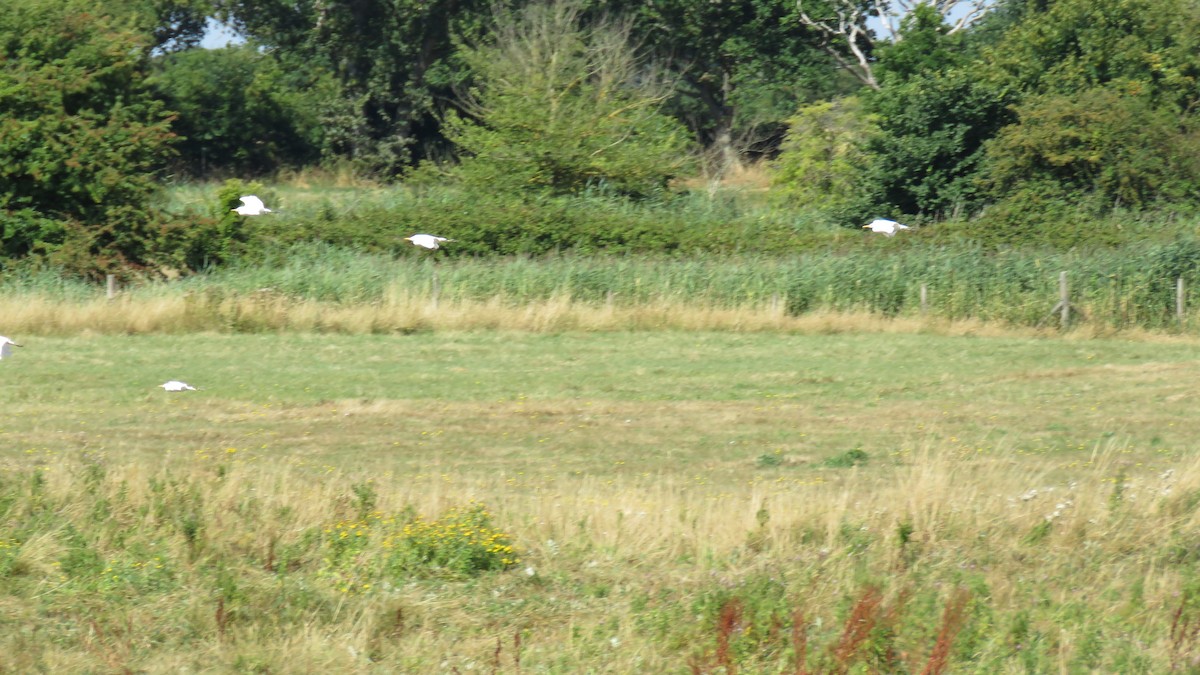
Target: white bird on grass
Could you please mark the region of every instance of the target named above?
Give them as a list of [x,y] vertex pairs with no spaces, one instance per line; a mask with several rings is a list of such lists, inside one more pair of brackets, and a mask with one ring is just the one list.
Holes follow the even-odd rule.
[[191,391],[195,391],[196,388],[184,382],[176,380],[170,380],[160,386],[166,391],[170,392]]
[[441,243],[450,242],[454,242],[455,240],[443,237],[426,234],[416,234],[410,237],[404,239],[417,246],[431,250],[435,250],[439,249]]
[[892,237],[899,231],[905,229],[910,229],[910,227],[891,220],[883,219],[876,219],[867,225],[861,226],[865,229],[869,229],[873,232],[883,234],[888,237]]
[[12,355],[11,347],[15,346],[19,347],[23,346],[6,337],[0,335],[0,359],[8,358]]
[[231,210],[236,212],[244,216],[254,216],[272,212],[272,210],[266,207],[262,200],[258,197],[254,195],[246,195],[239,198],[243,205]]

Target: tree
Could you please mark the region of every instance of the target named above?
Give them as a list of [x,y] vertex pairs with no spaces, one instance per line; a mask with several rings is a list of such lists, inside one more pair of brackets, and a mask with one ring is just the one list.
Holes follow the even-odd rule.
[[385,178],[400,175],[419,158],[436,155],[440,146],[439,121],[456,87],[467,75],[453,58],[455,35],[477,37],[491,2],[484,0],[365,0],[328,2],[321,0],[215,0],[221,16],[261,44],[299,58],[324,64],[332,70],[345,88],[340,107],[325,116],[327,150],[354,159],[363,169]]
[[984,203],[978,176],[984,154],[984,143],[1014,117],[1008,107],[1012,100],[1006,91],[992,85],[976,73],[969,33],[955,32],[933,6],[917,6],[904,19],[898,40],[879,49],[875,72],[883,86],[865,96],[867,110],[877,117],[880,132],[869,139],[867,150],[871,160],[862,188],[875,208],[937,218],[954,217],[976,210]]
[[153,174],[174,141],[168,116],[146,85],[148,39],[108,15],[94,13],[97,4],[83,0],[37,0],[0,5],[0,138],[0,211],[4,216],[4,253],[10,257],[43,252],[78,268],[95,271],[144,262],[153,238],[148,202],[157,189]]
[[1005,33],[1004,38],[985,50],[981,56],[990,66],[983,74],[999,86],[1033,94],[1053,93],[1072,94],[1116,81],[1137,82],[1138,93],[1148,95],[1154,105],[1169,105],[1181,114],[1190,114],[1200,100],[1200,11],[1195,0],[1114,0],[1098,3],[1085,0],[1058,0],[1041,10],[1027,9],[1018,23]]
[[956,217],[969,213],[982,205],[982,191],[977,178],[984,156],[984,144],[1011,116],[1004,94],[979,82],[968,69],[955,69],[944,73],[919,76],[904,83],[887,87],[872,98],[869,108],[878,116],[881,132],[869,141],[867,148],[872,158],[871,169],[864,184],[876,205],[908,214],[918,214],[936,218]]
[[988,186],[995,198],[1004,199],[1050,191],[1062,195],[1086,195],[1100,208],[1117,205],[1139,208],[1158,200],[1175,201],[1188,200],[1200,178],[1200,129],[1181,127],[1177,116],[1164,108],[1154,106],[1150,96],[1132,91],[1126,86],[1115,84],[1086,90],[1075,95],[1045,94],[1032,96],[1016,108],[1018,122],[1002,129],[988,144]]
[[261,175],[286,166],[296,167],[319,160],[323,139],[321,109],[341,93],[329,72],[301,63],[288,67],[273,55],[262,52],[250,44],[210,50],[196,49],[166,55],[157,61],[158,71],[153,80],[157,94],[177,116],[172,129],[181,136],[175,170],[194,176],[205,176],[212,172]]
[[775,194],[796,206],[814,208],[836,213],[856,204],[862,184],[862,176],[871,161],[865,149],[868,140],[878,133],[875,119],[863,110],[861,101],[854,96],[834,101],[825,101],[803,106],[789,121],[788,131],[780,148],[780,154],[774,165],[772,180]]
[[786,118],[802,103],[849,91],[844,82],[839,83],[834,66],[817,46],[817,35],[800,23],[793,0],[749,0],[734,2],[696,2],[692,0],[643,1],[605,3],[632,18],[634,34],[641,48],[676,74],[678,86],[668,109],[690,127],[700,143],[711,148],[717,175],[741,162],[740,152],[760,140],[781,138]]
[[547,4],[532,4],[518,12],[499,12],[490,39],[464,48],[461,54],[476,75],[475,85],[461,100],[470,117],[450,113],[445,133],[462,152],[461,165],[453,173],[470,184],[493,191],[575,193],[591,188],[634,197],[661,191],[687,160],[687,133],[677,122],[660,111],[670,87],[637,59],[629,43],[629,23],[610,22],[584,26],[580,2],[562,0]]
[[[896,44],[904,39],[904,25],[907,15],[922,7],[930,11],[947,24],[947,33],[956,33],[970,26],[987,12],[993,3],[988,0],[852,0],[796,0],[800,21],[820,33],[823,38],[821,45],[844,69],[870,88],[879,90],[880,84],[874,72],[874,53],[881,41]],[[868,25],[870,18],[875,18],[883,30],[882,40]]]
[[1141,207],[1160,201],[1191,201],[1193,187],[1200,179],[1200,168],[1192,158],[1197,156],[1198,122],[1195,112],[1200,101],[1200,10],[1194,0],[1117,0],[1096,4],[1085,0],[1060,0],[1043,8],[1029,7],[1003,38],[982,52],[988,67],[978,74],[993,87],[1021,93],[1014,109],[1017,116],[989,143],[986,171],[988,192],[998,201],[1041,200],[1048,196],[1090,203],[1093,210],[1119,205]]
[[212,0],[122,0],[122,2],[106,2],[106,6],[112,8],[127,5],[143,31],[148,32],[154,37],[151,43],[152,49],[168,52],[177,51],[194,47],[200,43],[206,33],[208,18],[213,10]]

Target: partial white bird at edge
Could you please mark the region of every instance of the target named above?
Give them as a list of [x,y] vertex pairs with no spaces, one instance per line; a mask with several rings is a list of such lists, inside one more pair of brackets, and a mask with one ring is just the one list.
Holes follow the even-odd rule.
[[0,336],[0,359],[11,357],[12,353],[11,347],[19,347],[23,346],[19,344],[7,337]]
[[163,388],[164,390],[169,392],[192,391],[196,391],[196,388],[184,382],[176,380],[170,380],[159,386]]

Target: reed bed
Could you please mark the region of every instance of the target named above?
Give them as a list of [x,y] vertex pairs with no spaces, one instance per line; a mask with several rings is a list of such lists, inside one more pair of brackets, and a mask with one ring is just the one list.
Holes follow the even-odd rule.
[[0,282],[7,328],[11,332],[148,332],[298,330],[361,332],[401,332],[433,328],[485,328],[490,326],[536,330],[706,327],[716,329],[798,329],[818,316],[877,316],[933,326],[962,322],[1021,328],[1058,326],[1059,272],[1067,272],[1075,327],[1098,332],[1118,330],[1193,331],[1192,289],[1200,279],[1200,244],[1191,239],[1130,249],[1083,252],[989,251],[976,247],[905,247],[885,251],[886,240],[876,246],[849,252],[806,253],[788,257],[746,256],[687,258],[640,256],[572,256],[481,258],[372,254],[319,244],[296,245],[261,258],[173,281],[130,281],[113,302],[105,298],[103,288],[49,272],[7,273]]

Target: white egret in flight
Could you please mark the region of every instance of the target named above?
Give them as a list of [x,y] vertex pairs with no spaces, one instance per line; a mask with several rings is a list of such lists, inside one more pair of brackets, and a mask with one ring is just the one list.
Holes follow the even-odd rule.
[[254,195],[246,195],[239,198],[243,205],[231,210],[245,216],[253,216],[271,212],[272,210],[266,207],[262,200],[258,197]]
[[436,250],[440,248],[440,244],[446,242],[454,242],[455,240],[443,237],[426,234],[416,234],[410,237],[404,239],[417,246],[431,250]]
[[18,347],[23,346],[6,337],[0,335],[0,359],[9,358],[12,353],[11,347],[15,346]]
[[899,230],[908,229],[910,227],[891,220],[883,219],[876,219],[867,225],[861,226],[865,229],[869,229],[873,232],[877,233],[881,233],[888,237],[893,237]]
[[170,380],[160,386],[166,391],[170,392],[189,391],[195,391],[196,388],[184,382],[176,380]]

